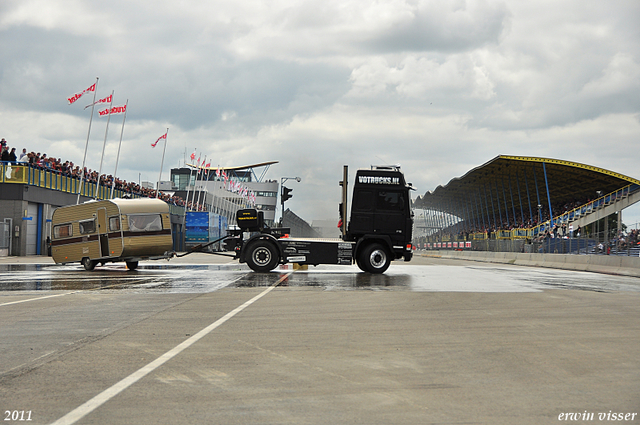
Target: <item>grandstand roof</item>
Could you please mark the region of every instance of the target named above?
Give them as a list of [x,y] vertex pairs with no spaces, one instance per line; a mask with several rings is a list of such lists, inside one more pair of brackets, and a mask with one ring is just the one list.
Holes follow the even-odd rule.
[[[498,208],[508,208],[510,212],[513,206],[520,208],[521,203],[538,205],[538,198],[543,206],[548,205],[547,188],[545,181],[545,170],[548,184],[549,196],[553,204],[562,204],[598,198],[597,191],[607,194],[630,184],[640,184],[639,180],[606,169],[570,161],[549,158],[499,155],[486,163],[471,170],[461,177],[456,177],[446,184],[424,194],[422,198],[416,201],[416,207],[444,211],[457,215],[467,202],[487,202]],[[466,206],[472,211],[473,207]]]
[[269,161],[255,164],[239,166],[224,167],[224,166],[220,167],[220,166],[207,167],[203,166],[199,167],[195,164],[184,164],[187,166],[194,168],[198,168],[215,171],[215,170],[220,169],[220,171],[238,171],[245,170],[267,166],[278,163],[278,161]]

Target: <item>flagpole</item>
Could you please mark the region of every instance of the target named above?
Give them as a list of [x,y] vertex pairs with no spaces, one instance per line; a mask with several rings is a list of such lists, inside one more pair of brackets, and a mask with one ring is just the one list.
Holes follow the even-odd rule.
[[[190,184],[191,180],[190,181],[193,170],[191,168],[190,171],[189,179],[186,186],[187,188],[185,199],[185,213],[188,209],[188,201]],[[193,154],[195,158],[195,150]],[[195,188],[195,182],[194,184],[194,190]],[[186,213],[185,215],[185,220],[186,218]]]
[[220,176],[221,178],[220,167],[218,163],[216,174],[216,183],[214,187],[213,200],[213,212],[217,214],[218,214],[218,207],[217,205],[220,191],[219,190]]
[[157,200],[159,198],[159,194],[160,190],[159,188],[161,179],[163,165],[166,149],[168,136],[168,132],[169,128],[167,128],[167,130],[165,134],[165,141],[162,158],[159,177],[157,185],[156,196]]
[[184,212],[182,229],[183,239],[183,247],[184,245],[184,241],[186,237],[186,214],[188,211],[188,198],[190,183],[191,174],[192,170],[190,170],[189,181],[188,179],[187,186],[187,190],[185,199],[186,199],[184,207]]
[[198,174],[200,170],[200,157],[199,157],[197,162],[196,173],[194,181],[194,191],[193,191],[191,203],[192,203],[192,205],[195,200],[195,195],[197,186]]
[[103,162],[106,145],[108,131],[110,120],[113,101],[113,96],[114,92],[112,89],[111,100],[109,106],[105,134],[103,145],[102,153],[96,186],[96,190],[95,199],[97,199],[99,194],[100,182],[102,171]]
[[79,204],[80,195],[82,191],[86,158],[89,139],[92,122],[93,113],[94,113],[95,102],[97,91],[97,86],[99,78],[100,77],[96,77],[96,80],[92,108],[91,112],[89,125],[83,160],[81,172],[81,176],[78,190],[77,199],[77,204]]
[[209,173],[210,169],[209,166],[207,169],[206,178],[205,176],[206,181],[205,188],[205,192],[204,201],[203,201],[206,208],[206,196],[208,192]]
[[116,162],[112,184],[111,193],[109,199],[113,199],[114,194],[115,182],[117,174],[118,163],[119,161],[119,157],[123,135],[124,126],[126,118],[128,102],[128,98],[125,104],[125,108],[122,125],[120,139],[117,153]]
[[[202,165],[200,176],[201,176],[201,181],[204,174],[204,165],[206,162],[206,154]],[[198,191],[198,196],[196,205],[200,206],[199,205],[200,197],[202,189],[202,186],[200,191]]]

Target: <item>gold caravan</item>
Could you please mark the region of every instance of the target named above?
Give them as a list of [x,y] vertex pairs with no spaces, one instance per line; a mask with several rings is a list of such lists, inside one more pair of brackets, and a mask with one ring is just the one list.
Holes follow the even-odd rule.
[[82,204],[60,207],[54,211],[52,218],[51,252],[54,262],[64,264],[80,261],[86,270],[92,270],[98,263],[117,262],[124,261],[130,270],[134,270],[140,260],[170,258],[173,244],[172,240],[169,205],[158,199],[143,198],[141,199],[118,199],[86,202]]

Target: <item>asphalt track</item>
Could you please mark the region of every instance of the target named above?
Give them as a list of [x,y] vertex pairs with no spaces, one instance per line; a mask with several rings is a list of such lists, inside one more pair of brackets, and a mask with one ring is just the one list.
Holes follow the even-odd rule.
[[40,260],[0,260],[0,409],[4,423],[69,424],[542,424],[564,422],[581,423],[604,422],[640,423],[640,279],[616,276],[450,260],[417,258],[409,264],[394,263],[384,276],[362,274],[354,267],[321,267],[307,271],[287,269],[264,275],[215,257],[201,255],[163,263],[152,262],[133,274],[119,265],[88,273],[75,266],[52,267]]

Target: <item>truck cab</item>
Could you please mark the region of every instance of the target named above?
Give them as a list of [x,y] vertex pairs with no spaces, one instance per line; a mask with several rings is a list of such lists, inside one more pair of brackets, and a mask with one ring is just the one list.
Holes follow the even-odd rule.
[[370,170],[362,169],[357,171],[354,185],[350,219],[343,237],[344,241],[352,241],[356,243],[354,255],[357,264],[364,271],[375,273],[380,273],[385,271],[391,260],[403,258],[406,262],[412,258],[412,242],[413,213],[410,204],[410,195],[411,185],[407,184],[399,166],[372,166]]

